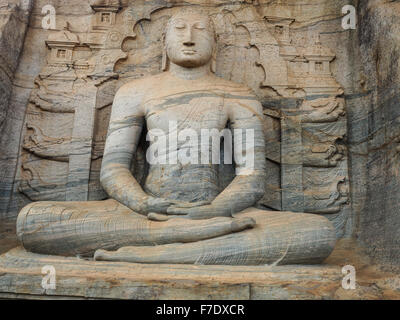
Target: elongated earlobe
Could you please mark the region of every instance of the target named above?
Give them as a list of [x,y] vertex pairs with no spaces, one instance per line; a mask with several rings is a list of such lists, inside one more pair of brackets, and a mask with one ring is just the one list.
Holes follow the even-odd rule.
[[165,34],[163,34],[162,39],[162,46],[163,44],[162,52],[162,61],[161,70],[164,72],[168,70],[169,66],[169,60],[168,58],[166,45],[165,40]]
[[211,66],[211,72],[215,74],[216,72],[216,56],[214,56],[212,57]]
[[[214,39],[215,41],[214,46],[211,63],[211,72],[215,74],[217,70],[217,58],[218,44],[219,36],[214,30]],[[214,29],[215,31],[215,26]]]
[[217,48],[215,45],[215,48],[214,48],[211,60],[211,72],[215,74],[217,70]]
[[169,60],[167,55],[166,48],[163,48],[162,59],[162,66],[161,68],[163,72],[167,71],[169,66]]

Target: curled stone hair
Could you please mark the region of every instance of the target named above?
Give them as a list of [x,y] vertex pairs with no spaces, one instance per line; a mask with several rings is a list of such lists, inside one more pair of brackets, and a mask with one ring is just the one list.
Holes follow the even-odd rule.
[[[167,23],[162,35],[162,42],[163,46],[162,51],[163,51],[162,56],[162,71],[167,71],[169,68],[169,61],[167,53],[166,43],[165,38],[166,40],[166,35],[175,20],[180,17],[187,17],[188,14],[193,14],[206,16],[208,19],[208,24],[214,36],[215,43],[217,43],[218,37],[216,31],[214,22],[209,14],[193,10],[183,10],[171,16]],[[211,68],[211,72],[215,73],[216,71],[217,44],[215,45],[214,50],[212,57]]]

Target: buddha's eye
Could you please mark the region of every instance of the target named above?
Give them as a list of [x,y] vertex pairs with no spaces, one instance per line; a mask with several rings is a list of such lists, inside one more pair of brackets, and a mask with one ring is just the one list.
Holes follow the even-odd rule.
[[194,25],[194,28],[201,30],[207,29],[206,28],[205,24],[201,23],[198,23]]
[[176,29],[184,29],[186,27],[184,23],[177,23],[175,26]]

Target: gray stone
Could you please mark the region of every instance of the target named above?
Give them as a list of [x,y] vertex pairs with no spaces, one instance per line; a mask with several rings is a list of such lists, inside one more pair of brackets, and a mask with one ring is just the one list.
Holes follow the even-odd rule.
[[[265,117],[266,158],[267,162],[266,193],[258,203],[256,208],[308,212],[325,216],[333,222],[338,237],[356,239],[374,259],[372,263],[382,265],[384,269],[400,270],[399,221],[399,176],[398,172],[400,135],[398,98],[398,45],[399,5],[396,1],[372,0],[361,1],[335,0],[304,1],[301,6],[294,0],[272,2],[267,0],[239,1],[218,0],[218,7],[207,6],[214,20],[219,37],[215,71],[219,77],[249,86],[262,104]],[[110,5],[110,25],[103,25],[101,11],[96,4],[74,0],[53,0],[57,11],[57,30],[43,30],[41,8],[49,2],[43,0],[33,1],[33,9],[29,7],[30,1],[0,0],[0,57],[0,224],[0,253],[16,246],[15,225],[18,212],[31,201],[103,200],[108,197],[100,184],[100,171],[113,97],[120,87],[129,81],[160,73],[162,57],[161,31],[169,17],[183,3],[179,1],[122,1],[120,5]],[[342,6],[352,3],[357,8],[358,25],[356,30],[342,30]],[[134,176],[143,185],[147,170],[141,149],[133,166]],[[57,48],[71,50],[73,58],[60,64],[54,60]],[[232,180],[232,168],[219,168],[221,188]],[[311,79],[307,74],[319,70],[325,75]],[[340,104],[334,109],[332,103],[343,98],[345,103],[343,111]],[[70,32],[65,40],[63,28],[68,20]],[[82,109],[77,105],[74,94],[82,96]],[[369,297],[368,291],[358,291],[360,297]],[[185,4],[199,3],[204,10],[204,2],[196,0]],[[24,39],[30,11],[32,16]],[[92,89],[86,92],[82,80]],[[88,127],[76,126],[80,122],[88,123]],[[333,112],[319,113],[332,107]],[[331,69],[331,76],[327,70],[327,62]],[[337,297],[347,293],[338,291]]]

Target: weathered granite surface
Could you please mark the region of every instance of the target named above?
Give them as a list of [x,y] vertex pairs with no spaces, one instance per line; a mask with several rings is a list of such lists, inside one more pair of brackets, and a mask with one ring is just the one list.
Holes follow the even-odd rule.
[[349,123],[349,142],[353,176],[353,211],[358,213],[357,236],[365,246],[372,257],[391,268],[399,271],[400,257],[400,152],[400,112],[399,97],[400,74],[399,70],[400,46],[399,40],[400,14],[400,3],[396,1],[359,1],[359,31],[354,44],[359,46],[354,53],[353,61],[357,59],[360,67],[354,70],[354,90],[352,106],[348,115]]
[[[220,75],[252,87],[261,99],[268,119],[268,169],[269,191],[260,205],[279,210],[290,210],[298,208],[317,211],[325,208],[325,204],[339,194],[337,201],[333,201],[331,208],[342,207],[335,219],[339,235],[356,239],[367,248],[375,262],[397,271],[400,262],[399,245],[399,169],[398,62],[398,31],[399,3],[395,1],[374,0],[348,1],[334,0],[304,1],[300,4],[294,0],[272,2],[271,1],[238,1],[228,8],[226,17],[218,20],[227,28],[221,44],[222,54],[218,61]],[[18,69],[16,73],[8,111],[0,141],[0,190],[0,252],[15,246],[15,221],[18,211],[40,193],[43,197],[38,200],[65,200],[68,194],[83,194],[72,190],[76,187],[90,200],[102,199],[104,195],[97,182],[104,140],[112,97],[122,84],[132,79],[159,72],[161,65],[161,52],[160,39],[151,38],[166,20],[163,9],[150,14],[162,1],[150,1],[149,10],[134,10],[132,20],[138,22],[133,30],[136,36],[122,42],[123,54],[127,58],[116,61],[115,69],[95,70],[96,77],[113,74],[101,87],[96,99],[97,117],[93,141],[91,171],[85,170],[82,175],[89,178],[89,184],[67,186],[69,169],[63,144],[68,144],[74,124],[73,114],[67,110],[60,120],[58,114],[36,113],[37,118],[45,117],[27,129],[24,118],[34,114],[39,91],[48,101],[49,95],[42,83],[35,84],[35,78],[46,69],[49,49],[44,42],[56,31],[41,30],[41,9],[48,1],[37,0],[34,5],[32,17]],[[336,56],[331,65],[333,77],[344,91],[346,115],[338,114],[340,120],[335,122],[338,139],[324,141],[315,145],[307,139],[309,130],[320,130],[309,115],[304,122],[295,110],[312,108],[313,100],[305,99],[301,89],[291,89],[290,98],[276,88],[285,81],[280,75],[286,64],[279,64],[278,71],[267,69],[270,65],[266,52],[276,54],[276,40],[259,32],[260,26],[250,22],[253,16],[244,8],[254,6],[259,17],[273,24],[271,34],[279,33],[279,42],[285,44],[284,59],[293,60],[292,49],[288,43],[288,24],[293,45],[306,49],[316,42],[315,35],[319,32],[321,44],[331,50]],[[57,29],[61,31],[65,21],[69,21],[71,31],[84,39],[91,33],[94,12],[85,1],[54,1],[57,12]],[[357,30],[342,30],[341,25],[341,7],[351,3],[356,6],[359,17]],[[317,179],[306,186],[303,182],[319,172],[321,177],[333,168],[340,189],[331,182],[325,189]],[[41,145],[28,140],[30,136],[47,146],[53,160],[39,158],[29,161],[25,157],[41,151]],[[324,191],[319,203],[307,197],[315,184]],[[32,163],[39,168],[36,174],[31,170],[24,179],[22,168]],[[303,144],[306,149],[304,165],[299,164],[299,146]],[[59,104],[56,100],[53,105],[68,108],[68,96],[63,96]],[[322,157],[325,169],[318,169],[318,154],[329,158]],[[280,150],[298,150],[293,154],[284,153],[283,158]],[[124,8],[134,1],[121,1]],[[41,128],[50,128],[52,132],[40,132]],[[60,123],[54,128],[44,123]],[[114,71],[118,74],[120,80],[114,80]],[[341,166],[332,167],[338,159]],[[143,1],[135,1],[135,5],[141,6]],[[303,126],[307,131],[307,135],[302,135]],[[345,175],[349,184],[340,179]],[[230,1],[215,1],[219,5]],[[233,38],[231,30],[238,30]],[[24,151],[25,137],[29,137]],[[116,49],[112,46],[100,50]],[[78,63],[79,69],[86,66]],[[196,3],[203,1],[185,1]]]
[[[334,293],[341,285],[341,270],[336,267],[306,267],[302,266],[284,267],[230,267],[224,266],[154,265],[111,262],[97,262],[51,256],[43,256],[27,253],[20,249],[16,249],[0,257],[0,297],[10,294],[42,295],[84,298],[153,299],[238,299],[242,300],[255,299],[271,299],[288,298],[307,299],[312,298],[319,299],[321,294],[327,298],[332,297]],[[41,286],[43,276],[41,270],[44,265],[51,265],[55,267],[57,285],[56,290],[44,290]]]
[[[250,267],[183,265],[159,265],[112,262],[96,262],[73,258],[35,255],[18,248],[0,256],[0,298],[57,299],[134,299],[211,300],[232,300],[323,299],[400,299],[400,282],[396,275],[377,271],[366,264],[365,257],[357,259],[354,242],[338,246],[337,254],[331,256],[331,264],[316,266],[264,266]],[[358,267],[356,290],[346,290],[342,288],[343,275],[340,267],[335,263],[345,261]],[[56,289],[43,289],[41,285],[43,277],[42,268],[50,265],[56,269]]]
[[[28,166],[32,176],[39,168],[34,165],[42,159],[67,162],[69,171],[65,202],[36,201],[22,209],[17,218],[17,236],[24,248],[34,253],[68,256],[94,256],[96,260],[144,263],[224,265],[314,264],[323,262],[333,251],[339,230],[326,218],[317,214],[340,214],[341,205],[332,206],[332,201],[323,201],[326,190],[314,190],[308,196],[315,200],[309,204],[311,214],[254,209],[266,192],[266,146],[264,130],[265,118],[262,104],[247,86],[217,76],[218,34],[211,15],[194,8],[176,8],[162,31],[162,73],[129,82],[119,89],[115,96],[103,156],[99,180],[110,200],[87,201],[91,150],[96,112],[94,94],[97,85],[84,82],[77,92],[75,84],[70,92],[58,93],[61,97],[69,96],[70,100],[58,102],[56,87],[73,78],[69,69],[63,70],[66,64],[77,72],[88,72],[92,67],[78,69],[74,49],[79,43],[79,37],[73,34],[67,24],[64,30],[48,37],[47,44],[51,50],[46,71],[57,71],[46,78],[46,86],[32,97],[32,103],[42,111],[59,112],[63,117],[68,110],[75,117],[71,138],[60,141],[42,133],[48,128],[37,123],[41,121],[32,115],[27,122],[28,131],[23,147],[38,158]],[[303,103],[298,123],[329,124],[331,131],[324,140],[328,140],[344,112],[345,101],[334,96]],[[305,73],[308,91],[335,89],[329,65],[333,55],[319,43],[307,50],[308,69]],[[103,4],[101,15],[102,29],[110,25],[115,18],[114,3]],[[324,168],[332,166],[335,170],[342,156],[323,159],[315,154],[310,164]],[[141,138],[147,136],[146,172],[134,163],[140,154]],[[227,184],[221,168],[230,166],[234,173]],[[20,190],[28,196],[32,181],[28,177]],[[35,191],[38,198],[49,196],[38,187]],[[221,160],[221,155],[216,150],[225,149],[225,156],[231,154],[230,158]],[[134,178],[135,171],[145,175],[144,181]],[[347,178],[333,176],[333,185]],[[314,65],[321,60],[323,68],[316,71]],[[324,172],[320,180],[326,180],[330,173]],[[304,125],[300,137],[307,128],[310,135],[312,130]],[[306,166],[307,162],[299,158],[299,165]],[[224,147],[221,146],[221,132],[224,137]],[[305,148],[299,144],[299,154]],[[313,182],[316,178],[311,175],[308,179]],[[82,80],[88,75],[81,73]]]
[[21,52],[24,45],[25,36],[27,32],[33,1],[29,0],[1,0],[0,3],[0,169],[0,235],[0,252],[5,244],[6,249],[12,247],[16,241],[12,238],[13,224],[7,221],[8,212],[8,205],[12,196],[12,190],[14,183],[16,168],[16,159],[18,158],[19,146],[22,125],[25,109],[25,105],[20,114],[11,101],[14,87],[13,83],[15,73],[19,64]]
[[20,55],[23,45],[29,19],[32,1],[8,1],[2,0],[0,3],[0,131],[1,131],[4,121],[7,116],[7,111],[12,90],[12,84],[15,72],[18,65]]
[[[161,65],[161,32],[168,17],[184,3],[163,1],[151,2],[123,1],[120,8],[109,4],[110,26],[99,25],[100,10],[87,4],[71,2],[57,7],[58,30],[68,21],[68,30],[50,31],[40,29],[42,16],[38,13],[42,4],[39,0],[35,5],[31,28],[26,41],[26,55],[22,57],[20,71],[27,87],[37,86],[30,92],[26,90],[14,95],[25,102],[14,106],[26,115],[24,122],[13,123],[16,132],[22,124],[20,157],[2,163],[6,173],[4,185],[14,188],[13,198],[4,197],[2,203],[5,209],[4,220],[11,234],[18,210],[29,201],[50,200],[100,200],[106,197],[99,183],[100,166],[113,96],[119,87],[130,80],[159,72]],[[343,91],[329,69],[335,65],[332,40],[340,41],[322,31],[330,29],[328,25],[318,29],[310,21],[321,14],[319,6],[314,6],[315,12],[304,7],[241,1],[219,1],[209,9],[215,23],[218,35],[218,53],[215,61],[217,76],[250,86],[263,104],[266,117],[267,161],[268,171],[267,192],[259,205],[265,208],[322,214],[334,223],[339,237],[351,234],[351,218],[349,214],[349,185],[347,152],[344,143],[346,132],[346,122],[343,98],[339,98]],[[326,7],[328,14],[340,11],[340,2]],[[222,176],[229,182],[231,172],[222,172]],[[58,49],[64,55],[57,61]],[[7,147],[13,148],[16,153],[16,142]],[[42,43],[33,48],[31,43]],[[79,101],[79,109],[73,105]],[[202,3],[194,0],[193,5]]]

